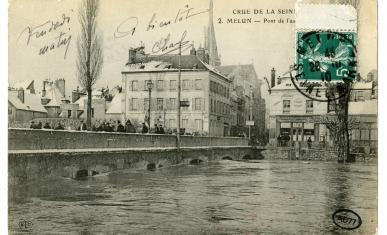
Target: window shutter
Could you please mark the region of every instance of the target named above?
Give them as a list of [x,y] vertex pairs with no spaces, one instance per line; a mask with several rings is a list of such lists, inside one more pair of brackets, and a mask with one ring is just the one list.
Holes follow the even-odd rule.
[[131,112],[132,108],[132,105],[131,98],[129,98],[127,103],[128,105],[128,110],[130,110]]
[[144,110],[144,100],[142,99],[138,99],[137,104],[138,102],[138,109],[139,111]]
[[144,92],[145,91],[149,90],[147,88],[147,82],[149,81],[145,80],[143,84],[144,87],[143,88]]
[[201,98],[201,109],[202,111],[206,111],[205,104],[205,98]]
[[195,107],[195,98],[192,98],[192,102],[191,106],[193,111],[196,110]]
[[157,99],[155,98],[151,98],[151,111],[156,111],[157,109]]
[[165,103],[166,105],[165,110],[171,110],[171,104],[169,99],[167,98],[165,98]]

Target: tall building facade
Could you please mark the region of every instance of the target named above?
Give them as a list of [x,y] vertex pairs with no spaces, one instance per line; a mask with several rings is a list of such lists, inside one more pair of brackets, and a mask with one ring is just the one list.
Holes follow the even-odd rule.
[[[154,124],[163,125],[169,132],[176,131],[177,125],[177,114],[178,102],[177,98],[178,80],[178,55],[152,56],[147,56],[144,52],[144,48],[138,48],[134,53],[134,49],[129,50],[130,57],[129,61],[122,72],[122,83],[124,95],[122,97],[122,107],[124,118],[136,122],[142,122],[146,123],[148,116],[148,109],[150,109],[150,126],[153,128]],[[207,57],[200,58],[202,48],[196,52],[194,48],[189,55],[181,55],[181,101],[185,101],[190,106],[181,108],[181,128],[184,128],[185,133],[212,136],[225,136],[229,135],[230,127],[230,89],[232,81],[207,64],[208,62]],[[150,92],[151,98],[149,101],[149,83],[153,84]],[[137,60],[137,56],[143,59],[139,64]]]
[[262,98],[261,91],[262,82],[259,80],[254,67],[251,63],[244,65],[236,65],[218,66],[217,69],[223,74],[233,81],[233,94],[232,98],[234,114],[237,117],[232,120],[235,120],[232,125],[236,131],[233,135],[240,135],[242,130],[246,135],[248,131],[248,127],[245,122],[252,119],[255,123],[252,127],[251,135],[259,139],[262,143],[264,142],[266,129],[265,124],[265,100]]
[[[269,129],[269,140],[271,145],[278,145],[279,136],[290,136],[289,145],[297,141],[298,142],[305,143],[310,138],[315,146],[325,143],[332,146],[334,140],[330,131],[327,127],[325,118],[333,117],[337,115],[335,112],[335,104],[331,102],[320,102],[309,99],[299,92],[287,76],[282,78],[277,78],[277,82],[271,89],[270,100]],[[358,82],[353,84],[349,106],[349,119],[352,124],[350,128],[350,137],[353,146],[365,146],[368,152],[376,151],[377,145],[377,97],[376,88],[372,82]]]

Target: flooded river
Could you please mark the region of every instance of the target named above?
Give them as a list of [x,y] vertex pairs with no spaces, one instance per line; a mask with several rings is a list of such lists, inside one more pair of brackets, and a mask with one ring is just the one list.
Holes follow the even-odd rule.
[[[99,175],[80,181],[62,178],[51,178],[10,189],[9,227],[12,232],[28,231],[39,234],[45,233],[54,234],[62,233],[79,234],[313,234],[374,234],[377,223],[377,164],[358,163],[347,165],[328,162],[274,161],[241,162],[225,160],[217,162],[161,168],[155,171],[137,170],[123,170],[104,175]],[[337,210],[342,208],[354,211],[362,218],[362,225],[355,230],[344,230],[336,226],[332,220],[332,214]]]

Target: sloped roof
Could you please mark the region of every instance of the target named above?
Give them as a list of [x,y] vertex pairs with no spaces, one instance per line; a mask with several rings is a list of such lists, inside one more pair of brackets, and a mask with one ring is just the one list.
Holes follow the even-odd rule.
[[218,69],[220,72],[221,73],[227,76],[234,72],[236,69],[240,69],[248,73],[250,73],[255,72],[255,68],[254,68],[253,64],[246,64],[244,65],[233,65],[217,66],[216,69]]
[[84,103],[87,98],[87,95],[82,95],[84,96],[80,96],[79,99],[74,102],[74,104],[79,104],[79,108],[80,107],[82,106],[83,108]]
[[122,98],[124,94],[125,93],[117,93],[112,100],[110,104],[110,106],[106,112],[108,114],[117,114],[117,113],[121,114],[122,112]]
[[[270,89],[275,90],[284,90],[295,89],[291,80],[290,77],[281,77],[281,84],[277,84],[272,88]],[[352,90],[363,90],[367,89],[371,90],[372,88],[372,82],[354,82],[352,86]],[[321,85],[320,89],[325,89],[326,87],[323,83],[322,86]]]
[[26,80],[24,81],[18,82],[13,85],[12,87],[18,89],[23,89],[25,91],[29,89],[26,89],[34,83],[34,80]]
[[377,115],[377,100],[375,99],[371,99],[373,100],[368,100],[356,102],[349,102],[348,113],[351,115]]
[[[132,64],[126,64],[122,72],[135,71],[141,71],[173,69],[178,69],[179,56],[175,54],[170,54],[166,55],[159,56],[153,55],[147,56],[140,62]],[[194,69],[194,67],[200,70],[207,69],[203,62],[194,55],[181,55],[181,69]]]
[[61,92],[60,91],[55,85],[50,85],[52,86],[49,86],[46,92],[45,98],[49,98],[51,100],[44,106],[60,106],[61,102],[62,104],[61,100],[65,97],[63,97]]
[[367,89],[371,90],[373,85],[372,82],[372,81],[370,82],[355,82],[352,87],[352,89],[357,89],[361,90],[363,89]]
[[[167,54],[169,55],[157,56],[153,55],[147,56],[143,59],[141,63],[126,64],[122,72],[129,72],[150,71],[165,71],[170,69],[173,70],[177,70],[179,66],[178,67],[179,56],[176,54]],[[222,77],[227,80],[229,80],[226,75],[220,73],[215,67],[208,64],[202,61],[195,55],[181,55],[181,70],[208,70]]]
[[31,111],[47,113],[47,110],[42,106],[40,97],[36,94],[31,94],[27,92],[24,93],[24,103],[22,103],[20,99],[18,97],[18,91],[9,91],[8,97],[8,101],[17,109]]

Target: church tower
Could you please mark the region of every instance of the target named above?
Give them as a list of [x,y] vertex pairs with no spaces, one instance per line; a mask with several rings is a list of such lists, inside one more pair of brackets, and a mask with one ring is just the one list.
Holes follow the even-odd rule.
[[214,1],[210,0],[209,15],[209,22],[207,30],[207,34],[205,31],[205,49],[208,53],[209,57],[209,64],[213,66],[220,66],[221,64],[220,58],[218,53],[215,35],[215,33],[213,21],[213,2]]

